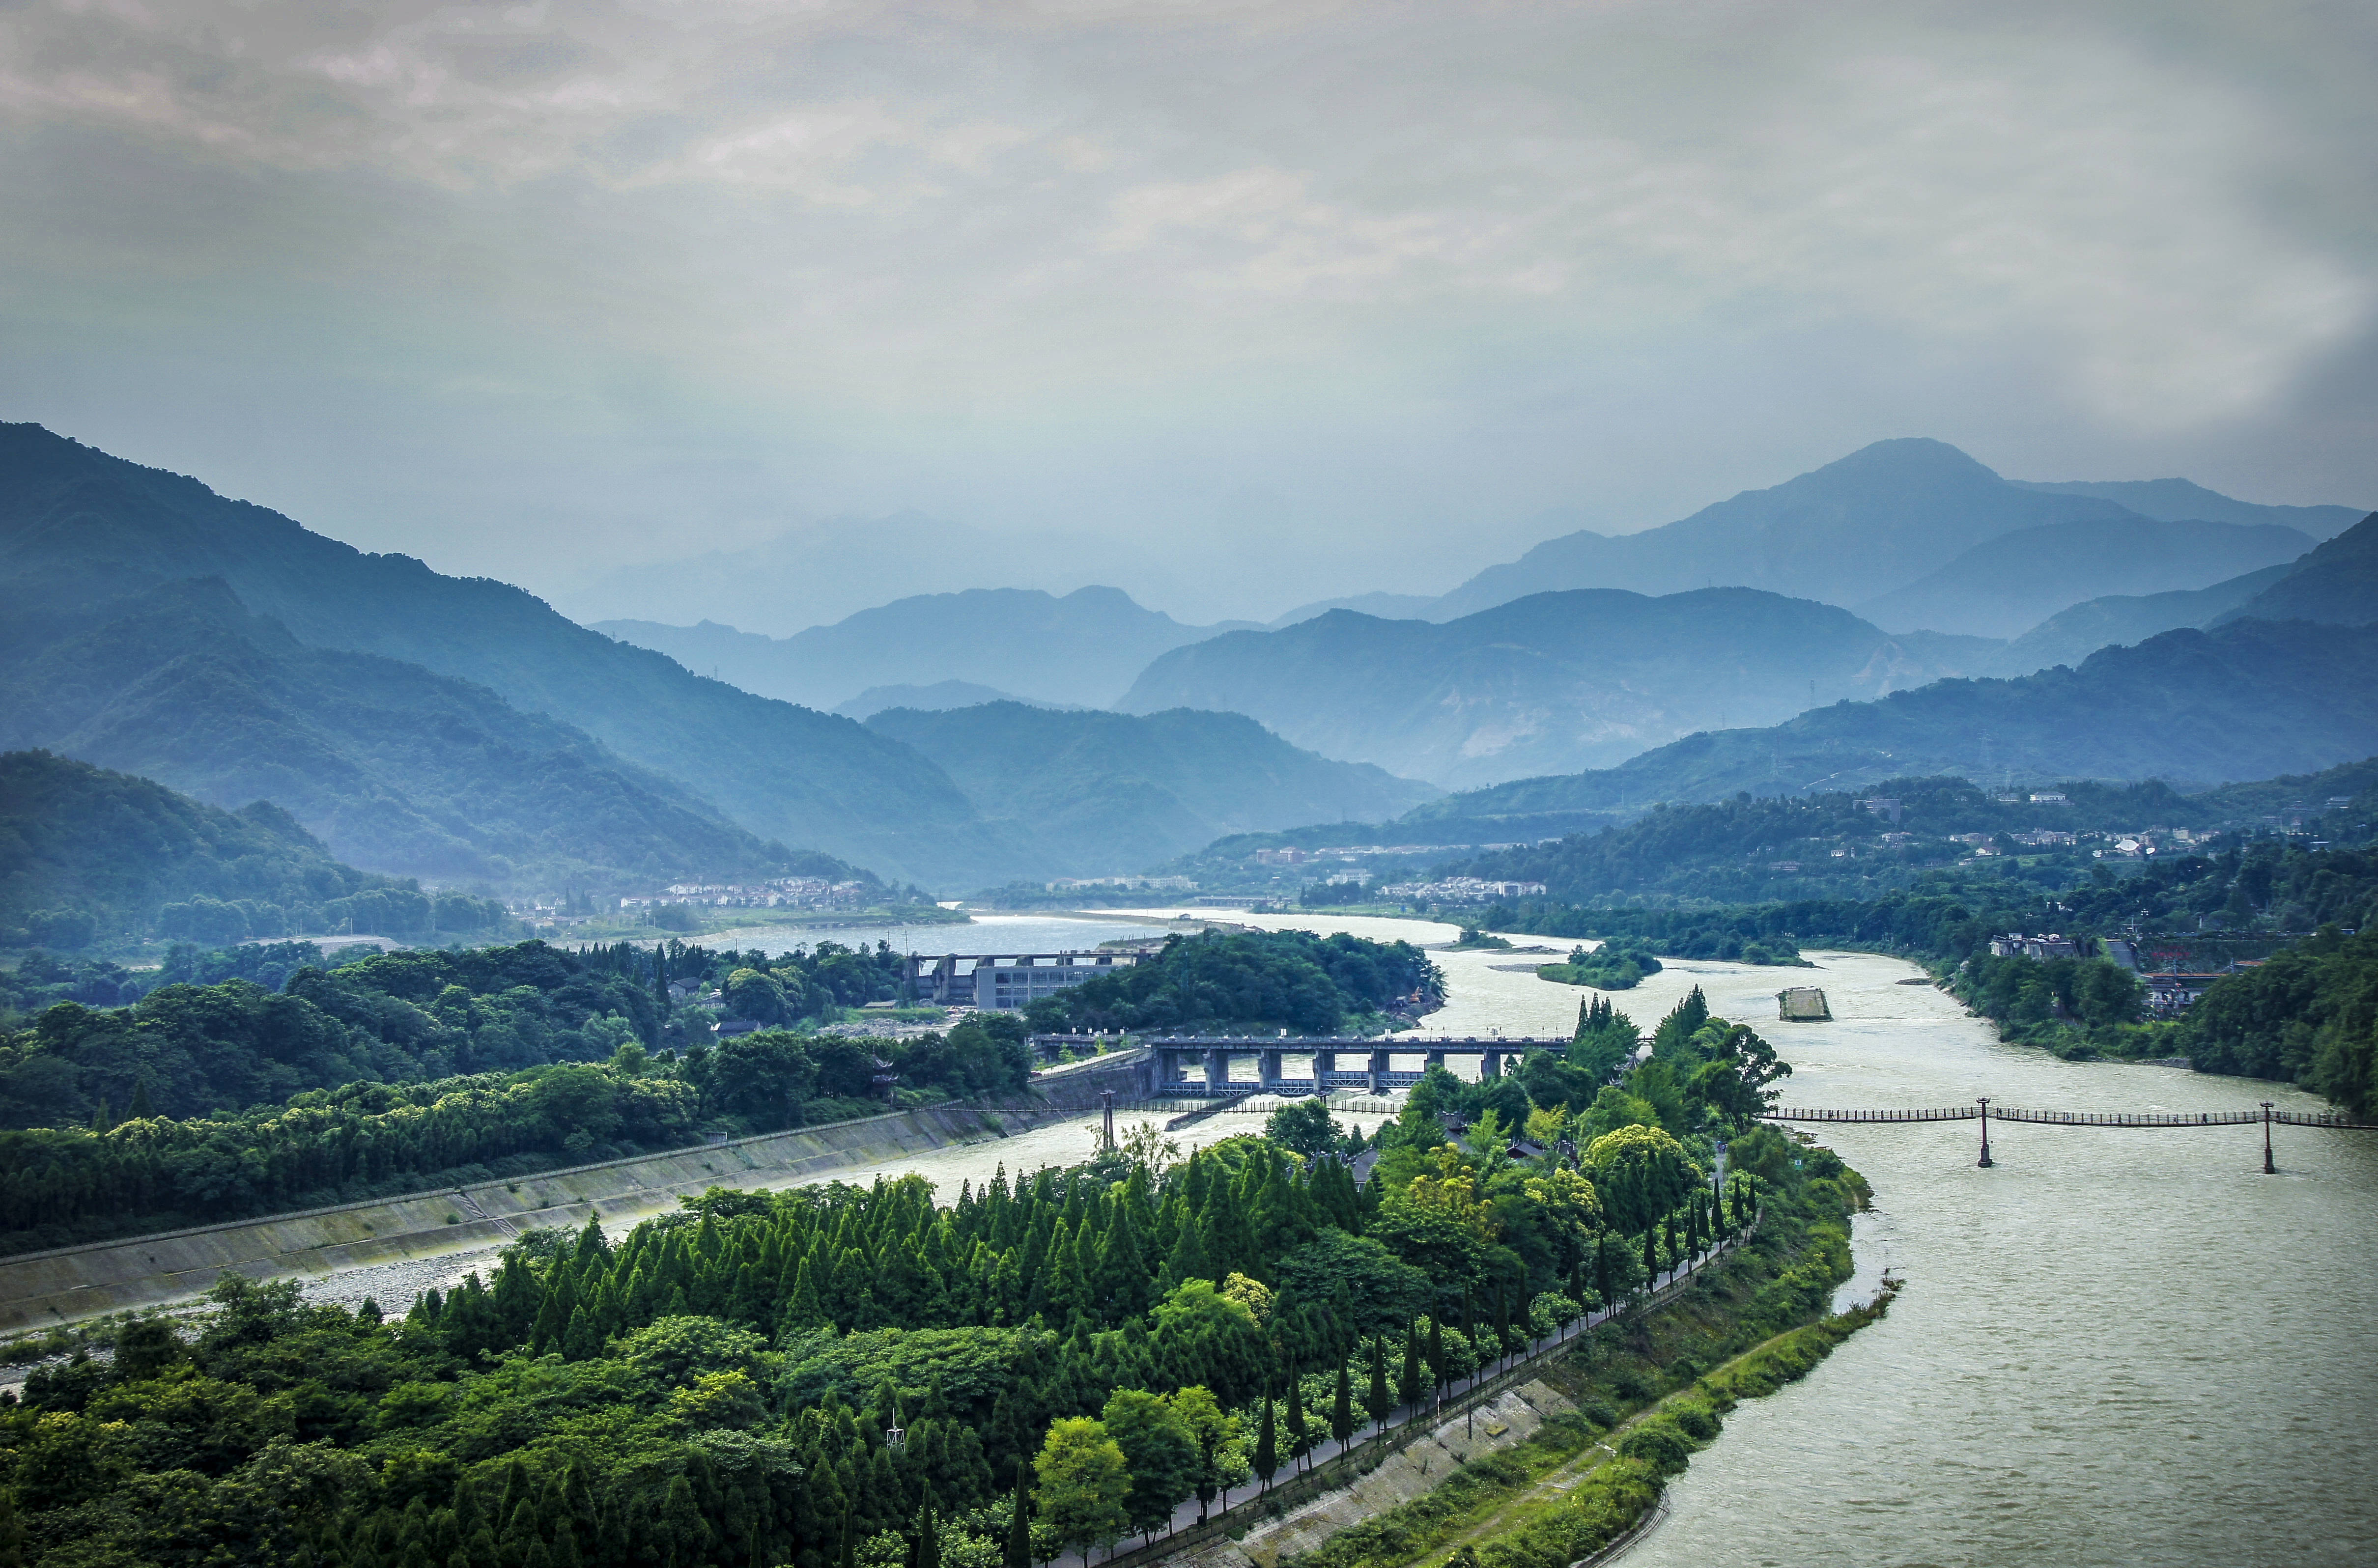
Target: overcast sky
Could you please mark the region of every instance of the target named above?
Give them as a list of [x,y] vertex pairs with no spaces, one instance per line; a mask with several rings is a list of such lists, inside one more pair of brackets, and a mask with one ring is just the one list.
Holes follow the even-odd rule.
[[1647,527],[1893,435],[1938,436],[2019,478],[2188,477],[2253,500],[2378,503],[2378,8],[2363,5],[431,5],[0,0],[0,417],[30,420],[275,507],[335,537],[561,594],[619,565],[751,542],[816,520],[917,511],[980,531],[985,586],[1112,581],[1185,618],[1255,614],[1363,590],[1437,591],[1554,532]]

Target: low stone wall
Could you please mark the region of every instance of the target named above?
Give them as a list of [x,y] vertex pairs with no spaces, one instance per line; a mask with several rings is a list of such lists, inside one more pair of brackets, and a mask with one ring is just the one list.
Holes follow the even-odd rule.
[[498,1181],[0,1259],[0,1333],[12,1333],[196,1296],[228,1269],[258,1278],[308,1275],[500,1246],[530,1228],[582,1225],[591,1212],[625,1224],[678,1207],[678,1199],[714,1186],[757,1187],[1003,1134],[1077,1114],[1037,1098],[939,1107],[535,1174]]

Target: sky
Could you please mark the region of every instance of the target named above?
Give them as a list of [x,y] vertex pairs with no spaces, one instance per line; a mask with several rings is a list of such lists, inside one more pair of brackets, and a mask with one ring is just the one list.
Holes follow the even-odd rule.
[[330,535],[582,604],[631,614],[640,569],[787,537],[821,557],[815,594],[784,583],[791,619],[929,587],[1115,584],[1186,620],[1269,616],[1304,601],[1374,590],[1435,593],[1555,533],[1650,527],[1896,435],[1939,437],[2014,478],[2189,478],[2253,501],[2378,504],[2378,8],[2350,4],[1375,4],[465,5],[0,0],[0,418],[28,420],[282,510]]

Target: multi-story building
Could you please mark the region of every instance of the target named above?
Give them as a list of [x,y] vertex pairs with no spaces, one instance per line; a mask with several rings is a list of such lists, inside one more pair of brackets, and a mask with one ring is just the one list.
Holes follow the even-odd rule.
[[998,955],[917,954],[909,956],[909,976],[919,1002],[945,1006],[968,1006],[986,1011],[1015,1011],[1088,979],[1136,964],[1146,953],[1128,950]]

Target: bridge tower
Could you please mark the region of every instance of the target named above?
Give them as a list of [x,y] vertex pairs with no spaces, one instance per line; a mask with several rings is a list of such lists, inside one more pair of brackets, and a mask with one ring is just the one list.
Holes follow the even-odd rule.
[[1988,1116],[1989,1097],[1984,1096],[1979,1099],[1981,1117],[1981,1143],[1980,1156],[1977,1162],[1979,1167],[1988,1168],[1993,1166],[1988,1141]]
[[2273,1155],[2271,1128],[2274,1102],[2264,1101],[2261,1103],[2265,1137],[2264,1174],[2276,1174]]

